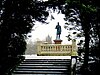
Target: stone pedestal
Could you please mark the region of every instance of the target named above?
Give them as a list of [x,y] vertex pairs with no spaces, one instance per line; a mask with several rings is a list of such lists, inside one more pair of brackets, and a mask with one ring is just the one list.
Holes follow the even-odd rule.
[[55,44],[61,44],[62,40],[54,40]]

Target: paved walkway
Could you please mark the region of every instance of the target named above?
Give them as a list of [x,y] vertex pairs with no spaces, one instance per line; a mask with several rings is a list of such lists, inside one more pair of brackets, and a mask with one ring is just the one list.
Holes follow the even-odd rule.
[[71,59],[71,56],[38,56],[35,54],[33,55],[24,55],[25,57],[25,59]]

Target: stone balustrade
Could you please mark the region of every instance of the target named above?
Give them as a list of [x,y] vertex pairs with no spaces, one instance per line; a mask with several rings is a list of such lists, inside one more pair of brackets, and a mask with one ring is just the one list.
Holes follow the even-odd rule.
[[69,45],[55,44],[41,44],[37,46],[38,53],[36,54],[40,55],[44,55],[45,57],[45,55],[49,56],[47,55],[52,56],[50,55],[54,56],[52,55],[65,56],[71,56],[73,53],[74,51],[74,55],[76,51],[75,48],[76,46],[72,44],[73,45]]

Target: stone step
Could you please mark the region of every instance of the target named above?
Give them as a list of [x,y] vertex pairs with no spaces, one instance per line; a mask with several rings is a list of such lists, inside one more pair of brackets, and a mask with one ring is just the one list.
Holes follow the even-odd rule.
[[11,74],[14,75],[70,75],[68,74]]
[[53,62],[57,63],[55,62],[60,63],[66,63],[64,62],[69,63],[71,62],[69,61],[64,60],[66,61],[63,60],[58,60],[60,61],[54,60],[26,60],[21,63],[27,62],[25,63],[31,62],[35,62],[33,63],[38,62],[47,62],[45,63],[50,62],[52,63]]
[[51,68],[49,69],[54,68],[52,69],[56,68],[55,69],[59,68],[64,69],[69,68],[66,66],[61,66],[63,65],[59,66],[49,66],[47,65],[43,66],[39,66],[35,65],[37,66],[18,66],[18,68],[45,68],[43,69],[47,68]]
[[23,62],[20,64],[44,64],[42,63],[47,64],[68,64],[69,66],[70,62],[54,62],[50,61],[52,62]]
[[65,69],[17,69],[13,72],[33,72],[31,71],[36,72],[41,72],[39,71],[43,72],[41,71],[45,72],[48,72],[49,74],[49,71],[56,72],[61,72],[66,73],[68,71]]
[[70,75],[70,70],[71,60],[69,59],[26,59],[20,63],[13,72],[12,75],[52,75],[50,74],[55,75]]
[[58,63],[59,64],[53,63],[54,64],[50,63],[41,63],[43,64],[38,63],[28,64],[24,63],[23,65],[21,62],[20,66],[36,66],[34,65],[40,66],[38,65],[46,66],[44,65],[53,66],[59,66],[61,65],[66,66],[71,64]]
[[48,60],[41,60],[37,61],[33,60],[29,61],[26,60],[22,62],[22,64],[26,64],[30,63],[28,64],[35,63],[56,63],[54,64],[58,63],[62,63],[69,64],[72,62],[70,61],[63,61],[61,60],[59,61],[55,60],[57,61],[52,60],[54,61]]
[[70,61],[70,59],[26,59],[23,61]]
[[15,71],[12,73],[21,74],[67,74],[67,72],[55,71]]
[[49,71],[47,70],[54,71],[66,71],[66,69],[39,69],[41,68],[37,69],[30,69],[22,68],[24,69],[16,68],[16,71],[22,71],[20,70],[27,71],[41,71],[39,70],[44,71]]

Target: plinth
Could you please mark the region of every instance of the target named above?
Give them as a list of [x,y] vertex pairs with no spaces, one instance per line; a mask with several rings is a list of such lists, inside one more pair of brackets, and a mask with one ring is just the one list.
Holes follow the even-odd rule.
[[61,44],[62,40],[54,40],[55,44]]

